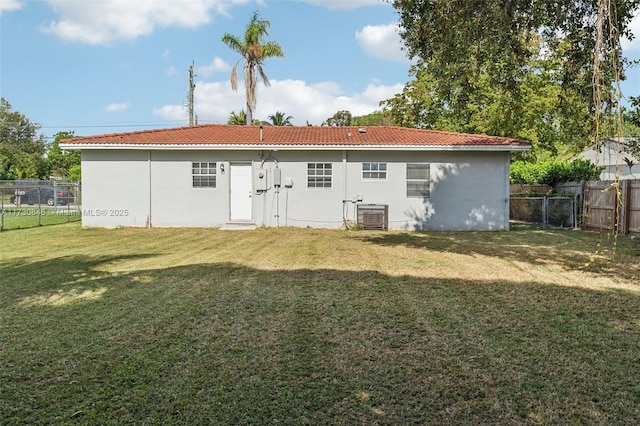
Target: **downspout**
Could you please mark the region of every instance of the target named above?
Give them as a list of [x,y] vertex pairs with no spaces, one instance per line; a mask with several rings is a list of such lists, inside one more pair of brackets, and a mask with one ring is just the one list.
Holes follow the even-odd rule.
[[152,227],[152,183],[151,154],[151,150],[149,150],[148,153],[148,173],[149,195],[149,204],[148,208],[147,227],[150,228]]
[[342,157],[343,165],[343,177],[344,181],[343,196],[343,200],[347,200],[348,183],[347,180],[347,151],[345,150],[344,149]]
[[510,230],[510,173],[511,155],[511,151],[507,151],[505,155],[506,155],[506,175],[504,179],[505,183],[505,187],[504,191],[505,197],[505,205],[504,214],[506,214],[506,224],[504,227],[505,230]]
[[[348,189],[347,168],[347,150],[342,150],[343,174],[343,186],[342,209],[343,223],[346,229],[348,223],[347,218],[348,211],[347,196]],[[349,139],[351,136],[351,132],[348,135]]]

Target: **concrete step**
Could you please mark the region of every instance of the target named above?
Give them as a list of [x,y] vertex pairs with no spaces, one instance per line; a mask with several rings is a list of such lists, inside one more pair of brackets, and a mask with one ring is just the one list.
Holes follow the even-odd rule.
[[224,224],[221,228],[220,226],[220,230],[240,231],[247,230],[253,230],[257,229],[257,225],[253,223],[241,222],[231,222]]

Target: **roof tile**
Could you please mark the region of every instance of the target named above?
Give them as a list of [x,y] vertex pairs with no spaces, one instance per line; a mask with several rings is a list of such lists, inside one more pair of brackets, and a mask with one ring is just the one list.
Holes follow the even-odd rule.
[[531,146],[529,142],[511,138],[492,136],[389,126],[368,126],[364,127],[350,126],[338,127],[312,126],[248,126],[207,124],[194,126],[78,137],[60,141],[68,145],[154,145],[259,145],[271,146],[275,145],[288,146],[404,146],[517,146],[524,147]]

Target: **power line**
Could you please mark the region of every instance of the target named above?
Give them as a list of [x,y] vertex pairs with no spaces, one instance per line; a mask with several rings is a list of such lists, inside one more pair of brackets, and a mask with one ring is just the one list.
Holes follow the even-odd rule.
[[[97,129],[102,128],[140,128],[149,127],[153,129],[171,127],[166,124],[179,124],[183,126],[189,125],[183,120],[169,120],[161,122],[136,123],[128,124],[124,124],[120,123],[116,124],[76,125],[58,125],[40,126],[40,129],[60,129],[63,131],[72,130],[80,128],[89,129],[93,128]],[[224,121],[216,120],[200,120],[196,114],[195,119],[195,124],[224,124]],[[55,135],[50,136],[48,135],[44,135],[45,139],[50,140],[55,139]]]
[[120,127],[135,127],[156,126],[160,126],[169,123],[184,123],[186,120],[166,120],[161,122],[134,123],[102,124],[92,124],[88,125],[76,124],[56,125],[40,126],[41,129],[45,129],[72,128],[97,128]]

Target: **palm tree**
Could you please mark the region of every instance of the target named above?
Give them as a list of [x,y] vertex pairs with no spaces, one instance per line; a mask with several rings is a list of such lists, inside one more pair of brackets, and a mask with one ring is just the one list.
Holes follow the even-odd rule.
[[270,86],[269,81],[262,67],[264,59],[271,57],[283,57],[284,54],[281,47],[276,43],[271,41],[263,43],[262,38],[268,35],[267,29],[269,28],[270,22],[266,20],[260,20],[257,11],[254,11],[252,18],[246,29],[243,40],[228,33],[223,34],[222,40],[228,47],[242,56],[233,67],[231,77],[231,85],[233,90],[237,91],[237,67],[240,61],[244,60],[244,81],[247,105],[246,124],[251,126],[253,113],[256,106],[256,92],[259,73],[265,85]]
[[282,112],[277,111],[275,114],[268,116],[269,121],[271,122],[263,122],[268,125],[279,126],[292,126],[291,119],[293,119],[293,117],[291,116],[287,116]]
[[232,111],[228,119],[227,124],[236,125],[245,125],[246,123],[246,114],[244,110],[242,110],[238,113]]

